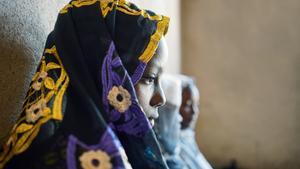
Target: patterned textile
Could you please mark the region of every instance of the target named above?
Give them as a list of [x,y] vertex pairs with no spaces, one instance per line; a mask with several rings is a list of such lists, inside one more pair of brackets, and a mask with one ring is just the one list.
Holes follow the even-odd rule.
[[81,168],[85,169],[100,168],[167,168],[162,156],[157,142],[148,120],[138,104],[134,86],[139,81],[148,62],[154,54],[161,38],[167,31],[169,18],[154,13],[150,11],[140,9],[133,4],[124,0],[73,0],[62,9],[58,16],[54,30],[49,34],[40,63],[31,83],[23,106],[23,110],[0,151],[0,168],[25,168],[54,169],[65,168],[72,169]]
[[211,165],[208,162],[200,151],[198,146],[195,140],[195,134],[193,130],[194,129],[189,128],[181,131],[180,138],[180,145],[181,149],[180,154],[181,159],[183,160],[188,168],[189,169],[212,169]]

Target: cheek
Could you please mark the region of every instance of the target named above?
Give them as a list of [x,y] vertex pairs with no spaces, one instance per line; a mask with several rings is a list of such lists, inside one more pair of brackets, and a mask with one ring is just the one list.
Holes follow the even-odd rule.
[[189,121],[192,117],[193,116],[190,110],[190,107],[186,106],[188,107],[184,107],[181,113],[182,117],[183,117],[184,121]]
[[145,113],[147,114],[148,111],[147,110],[151,107],[150,105],[150,101],[152,96],[153,90],[151,86],[146,85],[138,83],[135,87],[136,95],[137,93],[137,98],[141,107],[142,107]]

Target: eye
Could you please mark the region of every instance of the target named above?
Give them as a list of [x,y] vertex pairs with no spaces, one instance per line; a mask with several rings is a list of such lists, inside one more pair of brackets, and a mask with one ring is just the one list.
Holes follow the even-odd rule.
[[156,77],[149,76],[145,76],[143,77],[142,78],[142,79],[144,83],[149,85],[154,83],[156,79]]

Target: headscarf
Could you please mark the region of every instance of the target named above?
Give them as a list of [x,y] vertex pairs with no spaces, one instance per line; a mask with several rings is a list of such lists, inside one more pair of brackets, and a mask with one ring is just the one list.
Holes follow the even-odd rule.
[[180,79],[172,75],[167,75],[165,74],[162,78],[162,87],[166,97],[166,104],[159,108],[159,117],[155,126],[156,131],[158,139],[162,148],[163,154],[166,160],[167,164],[170,169],[184,169],[183,163],[179,156],[180,150],[180,146],[179,142],[180,136],[180,130],[181,126],[180,123],[182,119],[181,115],[179,114],[179,110],[181,103],[181,86]]
[[[195,136],[195,132],[194,130],[198,116],[198,114],[195,114],[193,118],[194,118],[188,128],[184,129],[181,130],[180,135],[180,141],[179,143],[181,148],[180,155],[181,160],[184,161],[185,165],[188,169],[212,169],[211,165],[208,162],[204,156],[201,152],[196,142]],[[177,76],[181,79],[182,89],[182,90],[188,88],[193,93],[199,93],[194,80],[190,77],[182,75]]]
[[140,9],[135,5],[124,0],[73,0],[62,9],[58,16],[54,30],[49,34],[41,61],[33,78],[24,103],[22,112],[0,152],[0,168],[66,168],[70,169],[83,168],[146,168],[168,168],[162,158],[155,136],[145,115],[138,103],[134,87],[141,77],[148,61],[152,58],[161,38],[167,31],[169,19],[165,16],[157,15],[150,11]]
[[190,128],[189,128],[181,131],[180,136],[180,148],[181,146],[180,157],[183,162],[184,160],[185,166],[189,169],[212,169],[211,165],[209,163],[201,152],[196,142],[195,137],[195,131]]

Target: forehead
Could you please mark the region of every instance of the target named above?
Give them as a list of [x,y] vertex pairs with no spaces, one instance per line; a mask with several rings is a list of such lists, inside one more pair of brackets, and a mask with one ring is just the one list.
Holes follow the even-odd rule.
[[182,95],[183,99],[191,99],[192,95],[192,92],[190,88],[187,87],[182,90]]
[[167,60],[168,56],[168,49],[164,37],[160,42],[156,51],[154,55],[150,61],[148,62],[146,70],[147,71],[155,70],[161,72],[163,67]]
[[197,87],[195,86],[191,86],[183,88],[182,94],[184,99],[192,99],[197,102],[200,98],[199,92]]

